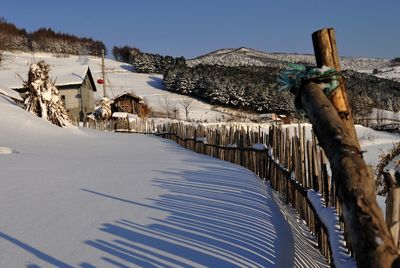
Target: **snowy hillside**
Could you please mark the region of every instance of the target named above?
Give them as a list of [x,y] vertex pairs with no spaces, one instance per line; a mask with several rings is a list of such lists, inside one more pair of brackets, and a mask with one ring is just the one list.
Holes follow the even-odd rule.
[[[269,53],[243,47],[236,49],[223,49],[215,51],[188,61],[187,62],[188,65],[192,66],[200,64],[214,64],[230,66],[251,65],[259,66],[280,67],[285,66],[288,62],[293,63],[303,63],[315,65],[315,60],[314,55],[287,53]],[[383,59],[354,58],[348,57],[340,57],[341,65],[342,69],[361,70],[372,70],[376,68],[383,68],[389,66],[389,60]]]
[[378,77],[394,80],[400,82],[400,66],[394,66],[392,67],[378,68],[376,71],[375,75]]
[[[37,53],[33,55],[28,53],[15,53],[5,52],[4,59],[0,66],[0,84],[8,88],[17,88],[22,87],[22,79],[26,79],[30,63],[35,61],[44,60],[51,65],[53,69],[51,78],[56,81],[72,79],[81,73],[81,70],[90,67],[95,80],[101,77],[101,58],[90,56],[80,56],[56,57],[50,54],[41,53]],[[110,59],[105,59],[107,82],[109,82],[108,94],[111,98],[125,92],[133,92],[145,99],[154,110],[162,110],[166,99],[170,104],[178,109],[181,117],[184,118],[185,113],[181,103],[184,96],[166,91],[162,83],[162,76],[160,75],[134,73],[130,65]],[[224,116],[225,114],[211,110],[211,105],[195,100],[194,99],[190,113],[190,118],[194,120],[208,120],[214,121]],[[102,98],[102,86],[97,84],[97,98]],[[60,76],[61,70],[64,74],[67,70],[70,74],[69,77]]]

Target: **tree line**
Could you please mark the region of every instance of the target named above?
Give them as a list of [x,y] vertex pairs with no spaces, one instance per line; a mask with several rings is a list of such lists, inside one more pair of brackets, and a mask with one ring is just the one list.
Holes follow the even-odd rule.
[[232,67],[216,65],[204,65],[200,64],[193,67],[183,66],[176,66],[167,70],[164,75],[164,83],[167,90],[197,97],[212,104],[221,105],[261,113],[273,112],[283,114],[290,114],[294,112],[293,100],[288,92],[280,91],[276,81],[280,68],[248,66]]
[[[231,67],[216,65],[201,65],[202,64],[192,67],[184,66],[176,66],[169,69],[164,73],[164,82],[166,89],[172,91],[183,94],[194,96],[210,103],[220,105],[252,111],[259,113],[267,113],[271,112],[283,114],[292,114],[295,112],[293,102],[293,97],[286,92],[280,91],[277,82],[278,75],[282,69],[277,67],[265,67],[245,66]],[[347,70],[342,72],[345,79],[346,87],[348,89],[349,101],[355,117],[364,118],[370,114],[373,108],[388,110],[396,112],[400,111],[400,83],[395,81],[376,77],[372,75]]]
[[184,57],[180,57],[164,56],[159,54],[155,54],[143,52],[138,49],[138,48],[127,46],[120,47],[114,46],[112,50],[112,53],[115,59],[131,64],[137,72],[142,73],[155,73],[162,74],[172,67],[177,66],[182,66],[186,65],[186,61]]
[[0,50],[17,50],[30,52],[31,51],[38,51],[59,54],[90,55],[101,56],[102,50],[106,51],[106,48],[103,42],[84,37],[79,37],[66,33],[56,32],[50,28],[41,28],[32,32],[27,32],[24,28],[19,28],[14,24],[9,22],[4,18],[0,18]]

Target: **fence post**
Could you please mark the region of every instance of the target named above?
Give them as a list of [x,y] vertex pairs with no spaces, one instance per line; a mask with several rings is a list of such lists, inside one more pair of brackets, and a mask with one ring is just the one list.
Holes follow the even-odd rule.
[[392,235],[396,246],[399,247],[400,224],[400,187],[397,187],[390,189],[387,195],[387,212],[386,216],[387,220],[387,224]]
[[[345,89],[340,88],[331,101],[324,95],[321,85],[310,82],[302,87],[298,93],[303,107],[308,115],[320,144],[323,148],[330,162],[334,181],[337,189],[337,194],[342,205],[344,219],[349,232],[350,240],[354,250],[358,267],[400,267],[400,256],[384,220],[383,215],[376,201],[374,181],[363,159],[348,105]],[[324,29],[313,34],[313,41],[317,62],[320,66],[326,58],[327,63],[337,65],[332,67],[339,67],[335,38],[333,29]]]
[[383,171],[383,175],[385,178],[386,186],[388,190],[386,202],[386,219],[387,225],[391,233],[394,240],[395,245],[400,249],[400,194],[400,171],[395,172],[394,176],[389,172]]
[[358,267],[400,267],[400,256],[399,256],[393,240],[384,220],[383,215],[376,201],[374,181],[367,167],[357,146],[358,144],[357,139],[343,123],[336,110],[324,94],[320,85],[313,83],[309,83],[303,88],[299,92],[302,104],[309,117],[320,144],[323,148],[330,162],[334,181],[337,189],[337,194],[342,205],[344,218],[349,231],[350,240],[354,250]]
[[[312,34],[312,38],[314,50],[317,66],[320,67],[325,66],[336,69],[337,71],[341,71],[339,58],[336,43],[335,30],[332,28],[326,28],[315,32]],[[349,130],[354,137],[357,137],[352,116],[350,107],[348,103],[348,99],[344,83],[341,83],[338,88],[332,95],[329,99],[337,111],[340,117],[344,124]],[[356,145],[360,149],[359,142],[357,138]]]

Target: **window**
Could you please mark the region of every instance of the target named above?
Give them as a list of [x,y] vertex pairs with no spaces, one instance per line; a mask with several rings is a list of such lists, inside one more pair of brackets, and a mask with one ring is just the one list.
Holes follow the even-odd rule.
[[63,102],[64,106],[66,105],[65,102],[65,95],[61,95],[61,101]]

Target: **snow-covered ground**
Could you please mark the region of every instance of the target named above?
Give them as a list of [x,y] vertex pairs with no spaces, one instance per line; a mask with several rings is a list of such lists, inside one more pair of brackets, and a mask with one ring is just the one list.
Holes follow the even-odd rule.
[[[400,141],[400,135],[387,132],[383,131],[377,131],[370,128],[359,125],[355,125],[355,127],[362,151],[363,151],[363,157],[367,165],[371,165],[375,169],[379,161],[379,157],[380,155],[388,153],[389,150],[392,149],[394,144]],[[306,132],[306,139],[311,139],[311,135],[312,124],[302,124],[302,126],[305,126]],[[290,134],[293,135],[294,129],[297,125],[291,124],[293,125],[284,125],[283,128],[290,128]]]
[[150,136],[110,133],[72,127],[68,128],[59,128],[15,106],[4,97],[0,97],[0,188],[0,267],[294,267],[320,267],[326,264],[304,229],[298,222],[288,223],[269,188],[261,182],[249,171],[236,165],[191,152],[170,141]]
[[[391,66],[393,67],[389,67],[379,68],[375,70],[379,71],[375,74],[377,77],[389,79],[397,81],[400,81],[400,66]],[[373,72],[373,70],[364,70],[363,72],[372,74]]]

